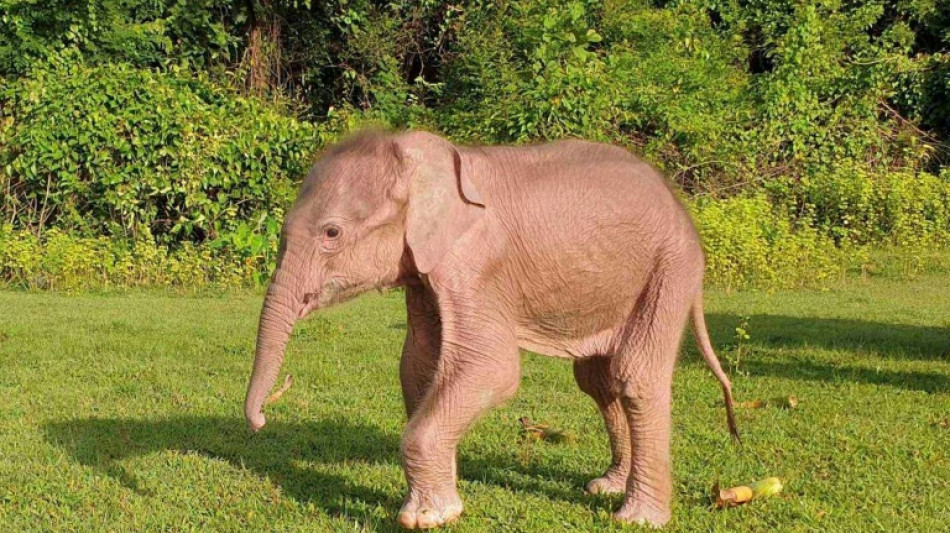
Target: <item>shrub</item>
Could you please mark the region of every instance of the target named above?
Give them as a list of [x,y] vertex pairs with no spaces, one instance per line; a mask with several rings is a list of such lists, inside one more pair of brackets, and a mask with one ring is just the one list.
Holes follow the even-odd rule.
[[167,286],[195,288],[213,285],[235,287],[257,285],[260,281],[259,273],[268,267],[260,261],[247,260],[232,252],[188,243],[175,250],[143,239],[130,244],[103,237],[79,237],[70,235],[56,229],[48,230],[41,239],[31,233],[0,225],[0,283],[11,286],[32,289],[67,290],[98,288],[113,286],[126,287]]
[[14,76],[26,72],[34,61],[66,48],[78,47],[86,57],[101,61],[114,60],[152,67],[184,61],[200,64],[226,56],[235,43],[220,16],[232,10],[228,0],[60,0],[0,0],[0,76]]
[[160,243],[212,241],[250,220],[261,227],[279,220],[326,133],[312,124],[294,119],[279,107],[236,95],[188,72],[162,74],[118,64],[90,67],[68,55],[34,67],[29,76],[16,80],[0,93],[3,125],[0,164],[6,181],[2,207],[4,218],[21,228],[57,227],[84,235],[104,235],[133,239],[152,236]]
[[738,197],[726,200],[697,200],[689,204],[702,238],[707,261],[706,276],[708,283],[727,287],[758,286],[789,287],[820,286],[829,279],[842,274],[849,263],[849,250],[836,247],[833,240],[807,225],[794,226],[785,216],[779,216],[776,210],[764,195]]
[[875,172],[862,165],[845,164],[835,169],[804,179],[799,184],[785,185],[774,183],[769,187],[778,202],[786,204],[785,218],[794,217],[808,221],[824,234],[831,236],[840,244],[879,245],[919,245],[946,244],[950,236],[950,176],[938,177],[926,172],[903,170]]

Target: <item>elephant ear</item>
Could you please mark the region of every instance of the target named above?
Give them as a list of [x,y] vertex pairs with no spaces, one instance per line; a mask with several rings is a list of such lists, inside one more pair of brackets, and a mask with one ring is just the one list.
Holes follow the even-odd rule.
[[402,136],[395,141],[396,154],[404,169],[404,190],[407,198],[406,241],[420,273],[430,273],[461,237],[484,213],[484,204],[471,179],[469,166],[463,160],[464,156],[448,142],[437,136],[420,131]]

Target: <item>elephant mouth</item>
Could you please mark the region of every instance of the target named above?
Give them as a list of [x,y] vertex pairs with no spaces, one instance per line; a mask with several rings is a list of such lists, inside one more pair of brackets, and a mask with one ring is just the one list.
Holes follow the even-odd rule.
[[302,300],[303,304],[298,314],[298,320],[303,318],[316,309],[321,307],[322,299],[322,293],[320,292],[305,293]]
[[307,294],[305,297],[305,309],[310,310],[318,308],[326,307],[344,302],[357,296],[362,292],[359,288],[359,284],[348,283],[340,278],[331,278],[323,287],[319,292]]
[[321,308],[343,303],[353,299],[362,294],[370,290],[375,289],[382,291],[392,287],[392,284],[388,284],[381,281],[374,283],[363,283],[353,282],[338,278],[332,278],[325,285],[319,293],[310,293],[305,296],[305,309],[309,312],[316,308]]
[[346,302],[367,291],[361,284],[349,282],[339,278],[330,278],[321,289],[315,292],[305,293],[302,300],[303,305],[299,314],[298,319],[302,319],[315,310]]

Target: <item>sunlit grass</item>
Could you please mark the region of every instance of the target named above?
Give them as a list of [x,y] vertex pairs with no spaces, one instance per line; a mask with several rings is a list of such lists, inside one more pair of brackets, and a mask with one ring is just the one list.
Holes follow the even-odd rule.
[[[251,363],[260,297],[247,293],[192,297],[158,293],[70,295],[0,292],[0,531],[307,530],[391,530],[406,486],[398,461],[398,444],[404,417],[397,376],[398,356],[406,326],[400,294],[374,295],[314,316],[298,326],[285,366],[297,382],[270,411],[267,428],[249,438],[240,408]],[[717,386],[688,339],[676,376],[674,427],[675,504],[669,531],[867,531],[943,531],[950,518],[950,278],[935,276],[908,282],[876,281],[828,291],[709,293],[707,307],[714,342],[731,373],[739,401],[794,395],[801,401],[797,409],[744,409],[737,412],[745,446],[730,443]],[[622,529],[608,518],[620,499],[584,496],[583,483],[603,470],[608,460],[606,438],[593,402],[576,389],[568,362],[526,354],[522,387],[515,400],[483,418],[460,447],[461,492],[468,507],[453,531],[546,531]],[[708,495],[714,483],[739,484],[769,476],[780,476],[787,486],[780,496],[727,511],[710,510]],[[517,419],[523,415],[574,432],[577,441],[562,445],[521,442]],[[750,317],[739,366],[735,368],[736,325]]]

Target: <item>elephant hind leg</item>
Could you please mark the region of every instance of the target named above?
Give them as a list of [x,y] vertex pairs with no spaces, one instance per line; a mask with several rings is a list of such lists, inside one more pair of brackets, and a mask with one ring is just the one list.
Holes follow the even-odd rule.
[[617,353],[611,360],[611,373],[629,427],[632,455],[624,502],[614,517],[620,521],[661,526],[670,519],[672,491],[670,454],[671,421],[671,400],[673,369],[696,290],[681,280],[659,274],[648,284],[626,326]]
[[610,358],[602,356],[576,359],[573,367],[575,379],[580,389],[593,398],[604,420],[609,439],[611,454],[611,463],[604,474],[590,481],[586,486],[586,492],[593,494],[624,493],[629,474],[631,457],[630,434],[624,410],[618,396],[614,391],[610,369]]

